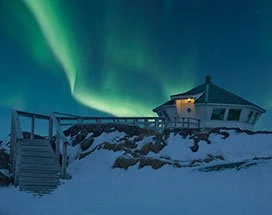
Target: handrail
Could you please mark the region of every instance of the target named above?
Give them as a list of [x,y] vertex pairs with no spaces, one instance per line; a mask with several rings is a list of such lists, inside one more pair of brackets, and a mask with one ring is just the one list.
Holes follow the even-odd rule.
[[172,128],[200,128],[200,119],[193,118],[189,117],[174,117],[173,120],[166,122],[165,127]]
[[15,109],[12,113],[11,120],[11,140],[10,138],[11,145],[10,156],[10,160],[12,163],[12,170],[14,174],[14,184],[17,185],[18,185],[18,180],[19,170],[18,166],[20,163],[19,159],[18,161],[20,151],[20,147],[19,140],[20,142],[23,138],[23,134],[18,116],[17,112]]
[[[69,177],[67,173],[67,149],[68,145],[70,145],[69,141],[62,130],[59,121],[55,116],[53,112],[50,116],[50,118],[55,126],[57,130],[56,133],[57,131],[55,146],[55,153],[57,162],[59,162],[59,156],[61,147],[62,149],[62,154],[61,177],[64,179]],[[49,129],[54,129],[52,128],[51,128]]]
[[34,117],[38,119],[42,119],[47,120],[49,119],[49,116],[40,114],[33,113],[27,112],[16,110],[15,110],[17,113],[17,115],[25,117]]
[[125,121],[125,119],[129,120],[138,119],[142,120],[146,119],[151,120],[164,120],[164,118],[162,117],[97,117],[81,116],[74,116],[68,117],[68,116],[66,117],[57,117],[57,119],[62,120],[78,120],[76,119],[80,118],[84,120],[94,120],[98,119],[107,120],[120,119],[124,119]]

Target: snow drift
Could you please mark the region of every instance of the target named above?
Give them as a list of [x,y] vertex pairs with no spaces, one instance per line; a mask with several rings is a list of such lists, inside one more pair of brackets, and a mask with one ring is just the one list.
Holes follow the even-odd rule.
[[272,134],[268,132],[256,132],[242,131],[238,129],[188,130],[167,130],[162,133],[150,130],[141,129],[136,127],[111,125],[102,125],[98,126],[75,126],[64,132],[70,140],[72,145],[69,151],[69,173],[74,178],[65,181],[50,195],[39,197],[29,193],[19,192],[17,188],[10,186],[0,190],[0,215],[63,214],[69,215],[136,214],[250,214],[271,214],[272,208],[270,200],[272,196],[271,158],[272,154]]

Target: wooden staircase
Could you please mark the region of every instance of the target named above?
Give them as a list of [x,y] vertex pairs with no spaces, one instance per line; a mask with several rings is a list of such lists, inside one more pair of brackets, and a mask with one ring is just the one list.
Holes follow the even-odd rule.
[[18,156],[17,169],[18,167],[18,183],[20,190],[32,192],[40,194],[50,193],[59,185],[60,175],[60,166],[56,159],[54,152],[48,140],[42,139],[23,139],[19,147]]

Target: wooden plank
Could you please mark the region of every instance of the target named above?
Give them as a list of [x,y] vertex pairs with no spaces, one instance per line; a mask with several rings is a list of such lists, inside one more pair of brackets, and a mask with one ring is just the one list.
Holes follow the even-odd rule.
[[59,179],[57,178],[28,178],[22,177],[21,179],[20,177],[20,182],[21,186],[23,184],[27,184],[42,185],[46,185],[51,184],[55,185],[59,184]]
[[58,166],[55,164],[42,164],[30,163],[32,164],[26,163],[21,164],[23,163],[21,163],[19,167],[22,169],[26,168],[33,169],[40,168],[38,169],[45,170],[53,170],[57,169],[60,170]]
[[35,115],[31,117],[31,139],[34,139],[35,127]]
[[49,116],[45,115],[27,112],[16,110],[18,111],[16,111],[19,116],[27,117],[32,118],[30,117],[35,116],[35,118],[40,119],[48,120],[49,118]]
[[23,178],[55,178],[59,179],[59,175],[55,173],[48,174],[40,173],[22,173],[19,175]]

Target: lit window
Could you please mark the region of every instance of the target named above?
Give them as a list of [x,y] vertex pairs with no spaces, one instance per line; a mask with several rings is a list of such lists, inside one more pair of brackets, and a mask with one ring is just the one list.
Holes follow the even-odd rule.
[[230,121],[239,121],[241,113],[241,109],[229,109],[227,120]]
[[214,108],[212,113],[211,120],[224,120],[224,117],[226,109],[224,108]]
[[254,112],[252,111],[251,110],[249,114],[248,114],[246,122],[249,123],[252,117]]
[[259,117],[260,113],[256,112],[255,111],[253,118],[252,116],[252,120],[250,122],[251,124],[255,124]]

